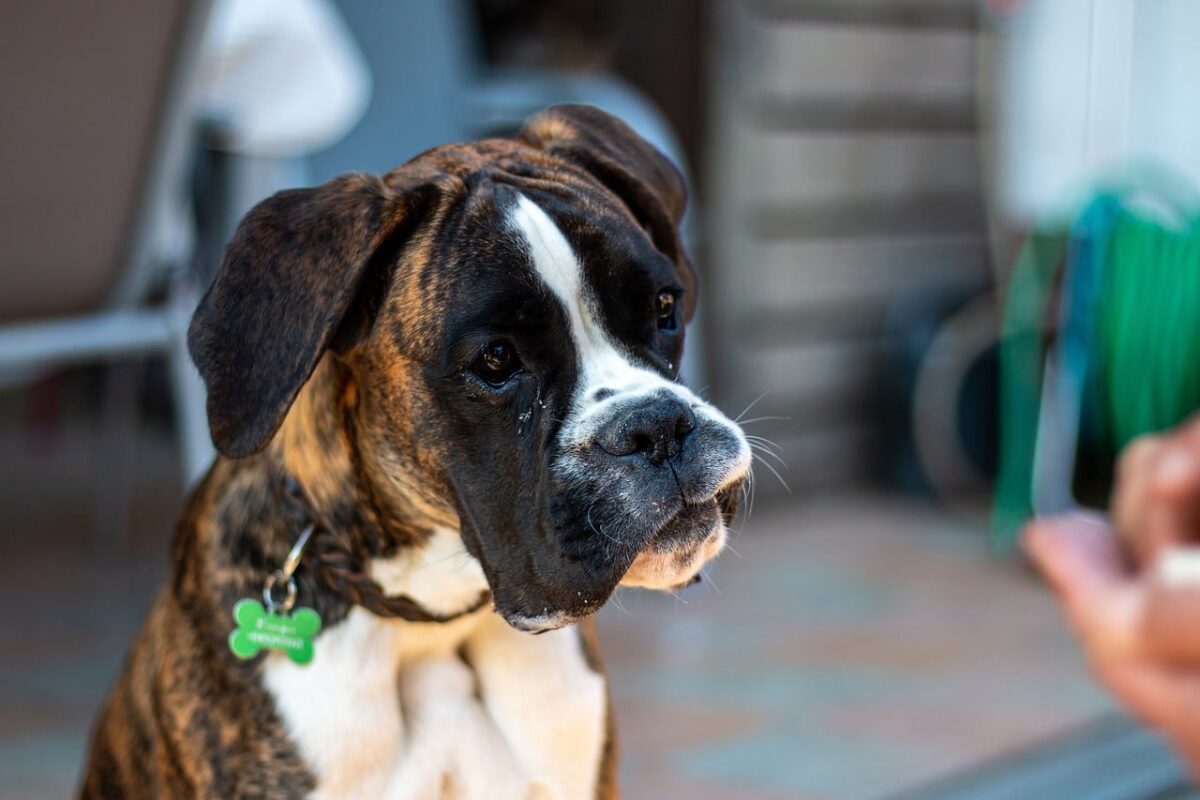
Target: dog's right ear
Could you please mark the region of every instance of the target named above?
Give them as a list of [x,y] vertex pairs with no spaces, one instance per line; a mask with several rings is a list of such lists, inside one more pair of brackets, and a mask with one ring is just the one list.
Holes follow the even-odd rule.
[[363,278],[394,266],[377,262],[396,259],[399,246],[418,222],[426,193],[422,187],[395,188],[377,176],[344,175],[317,188],[281,191],[258,204],[242,221],[226,251],[215,280],[198,305],[189,329],[188,347],[208,390],[207,408],[213,442],[223,455],[242,458],[261,450],[274,435],[295,398],[349,314],[362,284],[379,282]]

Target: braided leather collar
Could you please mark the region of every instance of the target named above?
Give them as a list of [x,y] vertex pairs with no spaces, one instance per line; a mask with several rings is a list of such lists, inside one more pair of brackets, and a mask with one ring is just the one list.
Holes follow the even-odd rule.
[[410,622],[433,623],[445,623],[473,613],[484,607],[490,600],[490,593],[485,590],[473,604],[462,611],[450,614],[438,614],[427,609],[414,599],[406,595],[388,595],[379,584],[362,570],[366,560],[365,554],[355,552],[348,537],[335,535],[312,511],[298,482],[284,471],[283,484],[285,501],[291,504],[290,515],[314,525],[314,531],[304,554],[307,565],[320,584],[330,591],[349,602],[362,607],[378,616],[399,618]]

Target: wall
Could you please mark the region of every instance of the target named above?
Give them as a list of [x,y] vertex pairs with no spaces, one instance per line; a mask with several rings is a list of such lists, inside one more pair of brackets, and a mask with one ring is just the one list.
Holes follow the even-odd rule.
[[[711,4],[711,113],[708,155],[709,361],[717,401],[734,413],[764,394],[747,416],[784,416],[750,425],[749,430],[777,441],[789,466],[787,481],[799,490],[861,479],[875,472],[884,409],[885,331],[889,313],[900,300],[968,290],[986,281],[985,222],[980,182],[979,143],[974,84],[978,14],[971,0],[744,0]],[[760,488],[769,489],[775,480],[760,476]]]

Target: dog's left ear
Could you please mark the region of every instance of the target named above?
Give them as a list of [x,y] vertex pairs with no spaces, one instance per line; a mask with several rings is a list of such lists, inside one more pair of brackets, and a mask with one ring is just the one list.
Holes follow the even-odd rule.
[[517,136],[518,140],[580,165],[623,201],[634,216],[649,232],[656,248],[675,261],[685,285],[685,320],[690,319],[695,307],[695,274],[682,245],[679,228],[687,203],[686,185],[681,172],[671,161],[619,119],[595,107],[583,105],[558,105],[539,113],[527,120]]
[[326,349],[343,340],[353,340],[370,321],[380,296],[398,248],[417,221],[424,191],[393,185],[399,171],[384,178],[355,174],[338,177],[319,187],[279,192],[258,204],[242,221],[226,251],[215,280],[198,305],[189,329],[188,348],[208,389],[207,409],[213,441],[220,453],[234,458],[248,456],[263,448],[277,430],[295,398]]

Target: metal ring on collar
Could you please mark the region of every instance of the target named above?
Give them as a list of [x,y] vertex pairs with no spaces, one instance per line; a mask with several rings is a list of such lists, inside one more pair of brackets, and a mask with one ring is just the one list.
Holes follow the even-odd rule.
[[[268,576],[263,588],[263,599],[268,610],[273,613],[279,612],[287,614],[294,606],[297,593],[297,587],[294,577],[287,575],[282,570],[278,570]],[[282,584],[285,588],[285,596],[280,600],[276,598],[276,590]]]
[[[294,607],[297,591],[294,573],[298,566],[305,547],[314,531],[315,525],[310,523],[305,528],[290,550],[281,569],[268,576],[263,588],[263,596],[266,607],[272,612],[288,613]],[[282,583],[285,588],[285,596],[280,600],[276,598],[275,591]]]

